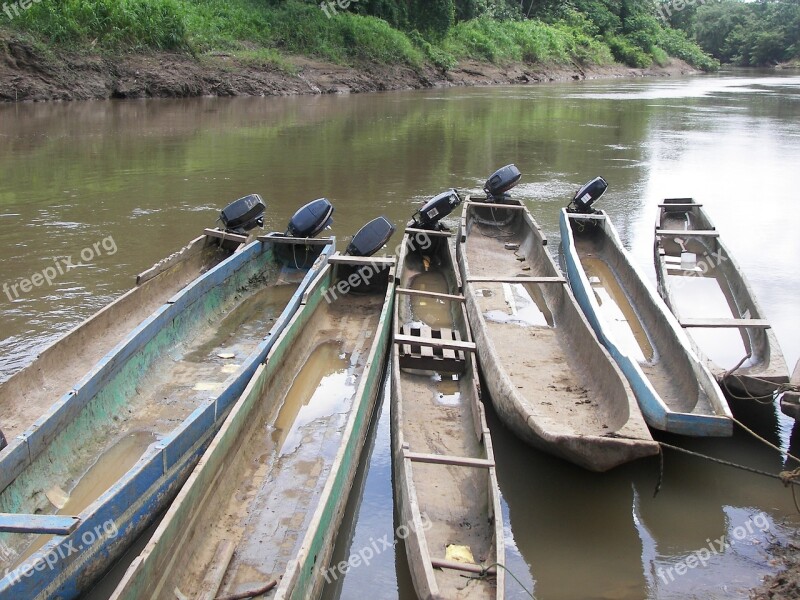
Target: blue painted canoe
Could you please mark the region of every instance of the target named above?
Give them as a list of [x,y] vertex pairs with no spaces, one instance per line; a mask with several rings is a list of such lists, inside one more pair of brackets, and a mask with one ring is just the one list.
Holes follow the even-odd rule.
[[[173,598],[178,594],[190,598],[223,596],[261,588],[272,581],[278,581],[272,599],[310,599],[319,597],[323,584],[344,574],[327,568],[378,397],[391,337],[391,319],[395,286],[394,259],[362,258],[334,255],[303,296],[302,305],[271,349],[140,556],[133,561],[111,599]],[[351,267],[361,268],[367,265],[376,281],[360,293],[348,292],[355,276]]]
[[46,413],[55,401],[69,392],[79,377],[86,373],[128,335],[132,330],[172,297],[203,274],[232,255],[244,245],[245,237],[210,229],[201,236],[139,275],[133,288],[40,351],[32,362],[0,384],[0,428],[10,442],[31,427],[37,419]]
[[[86,591],[174,498],[238,397],[300,305],[310,284],[323,268],[334,249],[334,238],[307,241],[267,235],[239,250],[169,299],[119,343],[39,420],[10,444],[0,459],[0,562],[7,573],[0,583],[0,599],[74,598]],[[290,254],[294,264],[285,267],[277,255]]]
[[574,295],[591,326],[629,381],[648,425],[659,430],[691,436],[732,436],[731,414],[726,400],[711,374],[693,351],[689,340],[668,308],[634,263],[605,212],[600,211],[596,214],[575,214],[562,209],[560,219],[563,258]]

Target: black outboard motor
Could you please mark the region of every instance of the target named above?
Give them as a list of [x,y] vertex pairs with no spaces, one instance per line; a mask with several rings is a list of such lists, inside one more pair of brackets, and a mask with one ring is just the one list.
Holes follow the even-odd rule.
[[251,194],[233,202],[220,212],[220,219],[226,232],[244,235],[256,227],[263,227],[263,216],[266,210],[266,206],[262,198],[257,194]]
[[318,235],[332,223],[332,215],[334,211],[334,207],[327,198],[321,198],[308,203],[297,211],[290,220],[286,234],[293,237],[308,238],[312,238]]
[[4,449],[7,445],[7,441],[1,429],[0,432],[0,450]]
[[366,224],[355,234],[346,250],[345,254],[357,257],[368,257],[373,255],[385,245],[394,233],[396,229],[385,217],[380,216]]
[[509,164],[496,171],[486,182],[484,186],[484,191],[489,202],[502,200],[505,195],[519,183],[522,175],[518,168],[513,164]]
[[[364,294],[386,289],[390,272],[390,266],[374,263],[368,263],[359,265],[352,265],[342,264],[338,265],[337,275],[338,281],[348,281],[348,293]],[[370,257],[379,251],[388,241],[395,231],[395,226],[388,221],[385,217],[381,216],[364,225],[354,236],[345,253],[354,257]],[[356,273],[356,277],[351,276]]]
[[[314,238],[333,223],[332,215],[335,209],[327,198],[320,198],[309,203],[299,209],[290,219],[285,236],[303,238]],[[321,253],[323,249],[322,245],[278,243],[275,246],[276,255],[285,264],[300,269],[310,268]]]
[[601,177],[597,177],[581,187],[567,207],[568,212],[584,214],[592,214],[596,211],[590,207],[604,194],[608,187],[607,182]]
[[445,228],[439,221],[451,213],[462,201],[455,189],[451,189],[436,196],[430,200],[418,211],[412,217],[412,226],[416,228],[430,230],[441,230]]

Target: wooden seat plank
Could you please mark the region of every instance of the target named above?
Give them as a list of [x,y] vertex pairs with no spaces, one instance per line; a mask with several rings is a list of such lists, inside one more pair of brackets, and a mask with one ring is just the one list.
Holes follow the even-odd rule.
[[520,205],[514,205],[494,203],[470,201],[466,203],[469,206],[498,209],[519,210],[524,210],[526,206]]
[[719,232],[712,230],[672,230],[660,229],[656,231],[656,236],[665,237],[719,237]]
[[748,327],[759,328],[771,328],[770,321],[763,319],[747,319],[725,318],[687,318],[680,321],[681,326],[687,328],[744,328]]
[[403,454],[405,458],[415,462],[443,465],[482,468],[490,468],[495,467],[495,462],[492,460],[470,457],[465,457],[424,453],[418,453],[404,450]]
[[470,276],[466,279],[468,283],[546,283],[567,284],[565,277],[553,277],[509,276],[505,277],[489,276]]
[[450,300],[464,302],[465,300],[463,295],[446,294],[442,293],[398,287],[395,291],[398,294],[426,297],[435,298],[433,299]]
[[399,344],[428,345],[436,347],[475,352],[477,347],[473,342],[453,341],[449,341],[432,338],[421,338],[401,334],[395,337],[394,343]]
[[408,227],[404,230],[408,233],[427,234],[425,235],[436,237],[451,237],[455,235],[454,233],[447,231],[426,230],[417,228]]
[[75,516],[32,514],[0,513],[0,532],[11,533],[26,533],[60,535],[67,535],[73,532],[81,522],[79,517]]

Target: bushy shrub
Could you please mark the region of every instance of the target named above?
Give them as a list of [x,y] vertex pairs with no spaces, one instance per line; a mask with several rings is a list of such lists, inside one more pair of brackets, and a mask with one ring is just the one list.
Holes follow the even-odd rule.
[[52,45],[74,46],[90,44],[104,48],[135,48],[184,49],[189,47],[182,4],[174,0],[43,0],[20,13],[14,21],[14,25],[36,34]]
[[646,68],[652,65],[652,58],[639,47],[623,36],[609,36],[605,39],[611,51],[616,60],[632,67]]

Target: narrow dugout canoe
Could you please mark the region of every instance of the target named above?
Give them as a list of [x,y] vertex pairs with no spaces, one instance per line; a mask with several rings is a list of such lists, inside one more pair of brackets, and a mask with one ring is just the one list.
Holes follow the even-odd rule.
[[[134,560],[112,598],[116,600],[147,598],[175,598],[176,590],[190,598],[209,598],[256,589],[278,579],[279,583],[270,598],[316,598],[326,580],[342,575],[327,568],[378,395],[389,345],[394,284],[394,259],[334,256],[303,296],[302,305],[269,352],[141,555]],[[364,269],[375,279],[365,291],[351,275]],[[340,285],[341,280],[356,282],[356,291]]]
[[691,348],[691,344],[675,318],[625,250],[615,228],[605,212],[599,210],[593,214],[578,214],[562,209],[560,217],[561,245],[571,288],[577,301],[597,335],[628,379],[647,423],[653,428],[677,434],[696,436],[731,436],[733,423],[727,402],[713,377]]
[[[261,238],[229,257],[172,297],[114,347],[103,359],[28,430],[11,442],[0,460],[0,566],[8,570],[0,583],[0,599],[75,598],[88,589],[172,500],[260,363],[301,302],[303,295],[334,250],[334,239],[297,239],[274,235]],[[292,265],[287,267],[277,255],[290,256]]]
[[78,378],[87,372],[144,320],[186,286],[244,246],[247,237],[210,229],[205,234],[193,240],[186,246],[139,275],[136,280],[136,286],[41,351],[33,362],[13,375],[0,385],[0,428],[9,441],[26,431],[59,399],[72,390]]
[[[776,336],[738,264],[731,255],[702,206],[691,198],[668,198],[660,205],[655,230],[654,254],[659,293],[692,339],[696,350],[724,390],[733,394],[768,398],[789,381],[789,372]],[[722,365],[716,355],[724,356]]]
[[394,340],[391,361],[391,414],[394,491],[400,527],[409,533],[404,543],[415,590],[421,599],[503,599],[505,572],[493,565],[504,562],[503,521],[491,438],[480,395],[476,360],[462,295],[462,288],[448,234],[436,231],[407,230],[400,250],[394,316]]
[[531,445],[593,471],[604,471],[629,461],[658,453],[658,446],[653,440],[633,394],[613,360],[594,334],[547,249],[547,240],[525,206],[509,197],[500,203],[468,198],[463,207],[458,242],[458,260],[464,282],[467,312],[477,346],[478,356],[489,394],[500,417],[509,428]]

